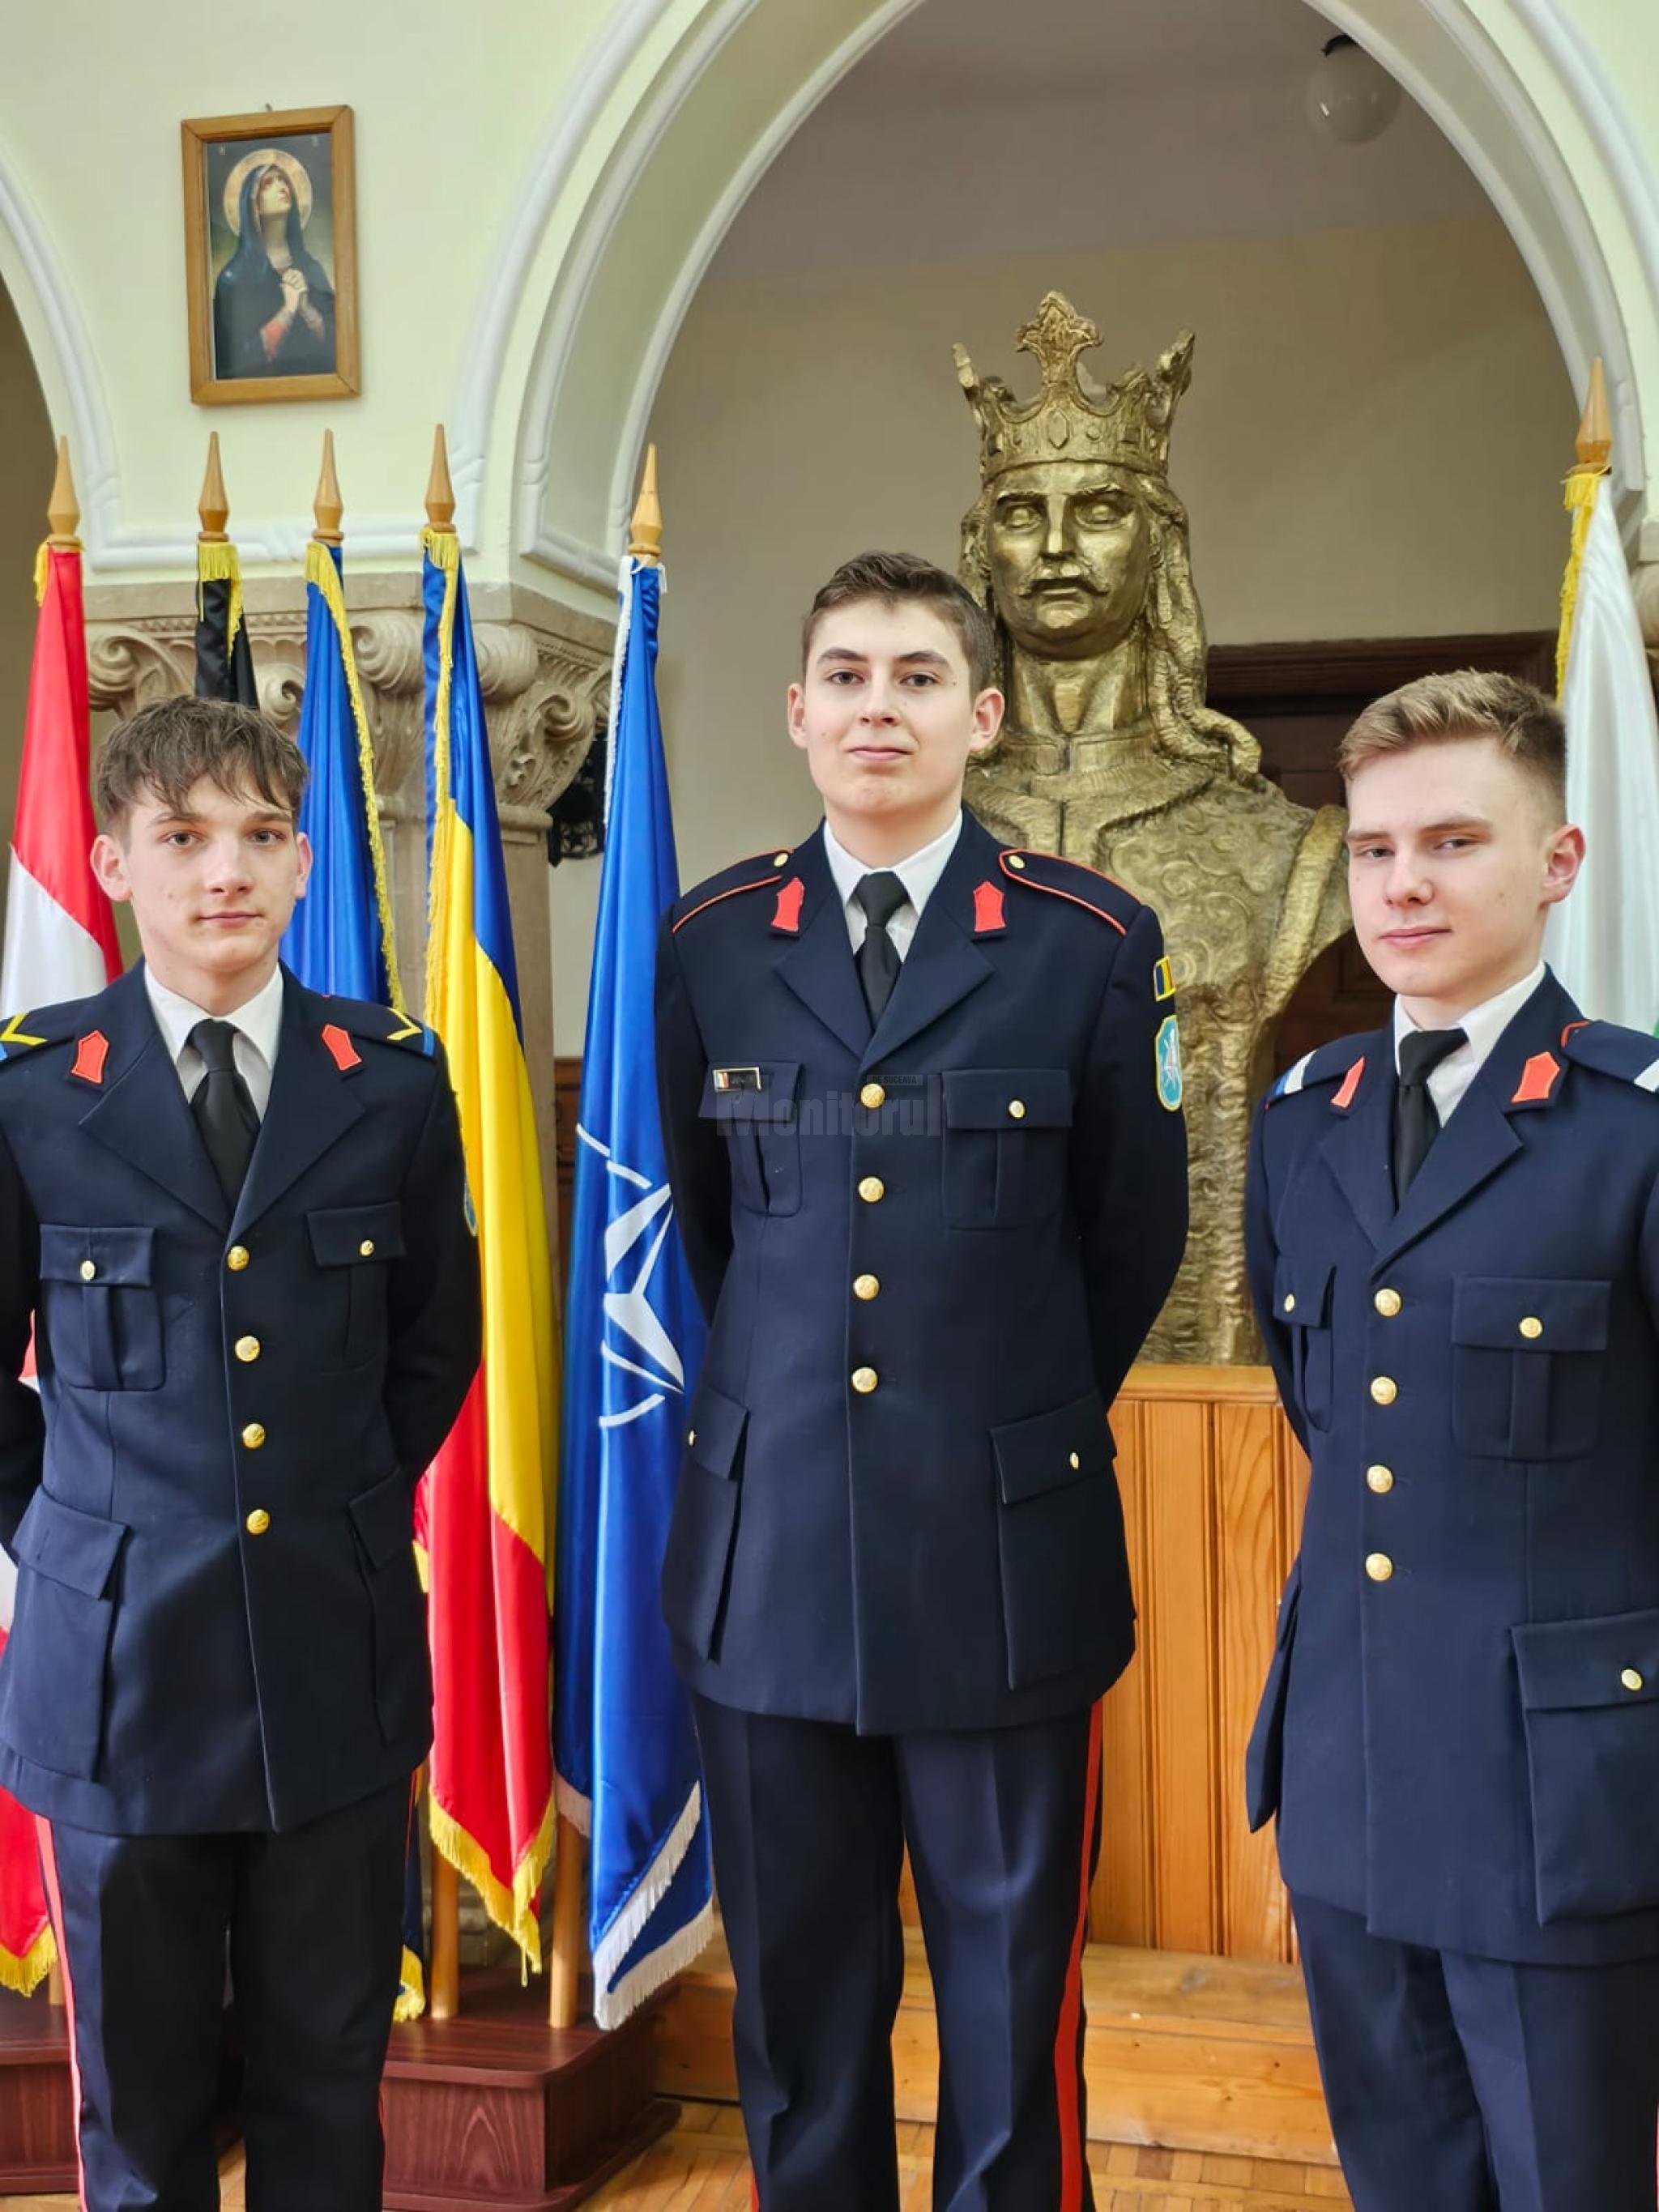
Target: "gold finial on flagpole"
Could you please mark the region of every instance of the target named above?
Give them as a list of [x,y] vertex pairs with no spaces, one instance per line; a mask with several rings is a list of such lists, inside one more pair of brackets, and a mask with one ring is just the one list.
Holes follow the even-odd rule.
[[1601,471],[1607,468],[1613,444],[1602,359],[1597,356],[1592,362],[1587,398],[1577,438],[1576,449],[1578,467]]
[[647,447],[639,494],[632,515],[629,550],[631,556],[653,565],[660,565],[663,520],[657,484],[657,449],[653,442]]
[[210,433],[206,471],[198,503],[198,514],[202,526],[198,533],[198,544],[228,543],[225,527],[228,516],[228,502],[222,469],[218,433]]
[[78,543],[77,532],[80,513],[70,464],[67,435],[58,439],[56,471],[46,510],[50,531],[47,544],[58,550],[73,549]]
[[341,522],[343,508],[336,468],[331,430],[325,432],[321,471],[313,502],[316,527],[313,533],[314,542],[328,545],[339,545],[342,542]]
[[440,423],[435,425],[432,463],[425,498],[425,505],[428,525],[435,531],[453,532],[456,503],[448,465],[444,427]]

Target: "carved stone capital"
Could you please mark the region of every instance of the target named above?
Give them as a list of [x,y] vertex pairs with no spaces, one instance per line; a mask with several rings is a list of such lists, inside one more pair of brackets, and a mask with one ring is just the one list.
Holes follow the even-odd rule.
[[[574,775],[607,712],[611,648],[605,628],[535,592],[489,582],[471,587],[475,644],[503,829],[520,837],[543,832],[547,807]],[[349,574],[346,579],[353,647],[384,814],[392,819],[416,820],[423,810],[423,626],[418,575]],[[124,716],[156,699],[190,690],[193,683],[195,608],[192,586],[174,583],[92,586],[87,593],[90,696],[93,707]],[[291,734],[297,728],[305,683],[306,611],[303,586],[289,580],[259,578],[245,587],[245,611],[261,708]]]

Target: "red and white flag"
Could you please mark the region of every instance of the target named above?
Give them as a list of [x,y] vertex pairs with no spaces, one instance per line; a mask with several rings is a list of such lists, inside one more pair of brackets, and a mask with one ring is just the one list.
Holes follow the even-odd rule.
[[[88,855],[95,830],[89,793],[90,731],[80,549],[72,542],[42,545],[35,572],[39,617],[27,711],[0,961],[0,1025],[30,1009],[99,991],[121,971],[112,905],[93,876]],[[54,1955],[31,1819],[9,1795],[0,1790],[0,1985],[28,1993],[44,1975]],[[14,1581],[10,1560],[0,1553],[0,1650],[9,1631]]]

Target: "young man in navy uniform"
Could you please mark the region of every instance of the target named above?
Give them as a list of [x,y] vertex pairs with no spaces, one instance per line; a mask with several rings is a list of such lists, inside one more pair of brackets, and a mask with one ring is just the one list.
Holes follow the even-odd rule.
[[1584,1018],[1540,959],[1546,915],[1572,888],[1584,841],[1565,820],[1565,731],[1552,703],[1510,678],[1468,673],[1422,679],[1368,708],[1344,741],[1352,908],[1362,949],[1398,998],[1386,1028],[1322,1048],[1279,1080],[1256,1127],[1248,1197],[1251,1280],[1288,1413],[1314,1464],[1300,1558],[1289,1583],[1249,1765],[1253,1823],[1276,1813],[1332,2124],[1358,2212],[1654,2212],[1659,2037],[1659,1041]]
[[659,961],[658,1076],[677,1212],[711,1338],[693,1403],[663,1579],[664,1606],[695,1706],[710,1802],[717,1884],[737,1981],[735,2039],[745,2124],[763,2212],[891,2212],[898,2199],[890,2041],[904,1966],[897,1885],[908,1843],[938,2003],[941,2063],[933,2202],[941,2208],[1073,2212],[1089,2203],[1081,2081],[1080,1948],[1099,1807],[1097,1700],[1130,1657],[1133,1620],[1107,1411],[1174,1276],[1186,1231],[1186,1161],[1172,989],[1156,916],[1115,884],[1072,862],[1003,847],[963,811],[965,763],[995,738],[1002,714],[986,618],[952,577],[909,556],[868,555],[843,566],[814,600],[788,723],[823,802],[824,823],[802,845],[741,863],[686,895],[666,920]]
[[[98,763],[96,871],[112,896],[132,902],[145,960],[96,997],[11,1016],[0,1036],[0,1534],[20,1568],[13,1629],[0,1668],[0,1781],[34,1812],[70,2014],[83,2193],[88,2211],[206,2212],[218,2202],[212,2115],[227,1950],[246,2053],[243,2114],[252,2212],[376,2212],[381,2198],[378,2088],[396,1993],[410,1776],[430,1742],[430,1679],[411,1538],[412,1487],[459,1407],[478,1358],[478,1285],[457,1119],[441,1051],[419,1025],[383,1007],[314,995],[278,966],[277,946],[310,863],[295,822],[306,768],[295,746],[252,709],[179,698],[144,709],[112,736]],[[18,1381],[33,1319],[40,1395]]]

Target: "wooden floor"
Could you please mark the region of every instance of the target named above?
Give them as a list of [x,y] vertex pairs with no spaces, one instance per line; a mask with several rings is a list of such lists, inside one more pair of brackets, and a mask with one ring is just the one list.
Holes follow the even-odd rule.
[[[1333,2168],[1202,2153],[1097,2144],[1090,2146],[1097,2212],[1347,2212],[1349,2200]],[[677,2129],[590,2201],[596,2212],[749,2212],[750,2203],[747,2164],[738,2113],[726,2106],[686,2105]],[[928,2212],[933,2130],[918,2123],[902,2124],[898,2132],[902,2212]],[[240,2151],[231,2154],[222,2171],[224,2212],[240,2212],[244,2203]],[[73,2197],[55,2196],[0,2199],[14,2212],[73,2212]]]

